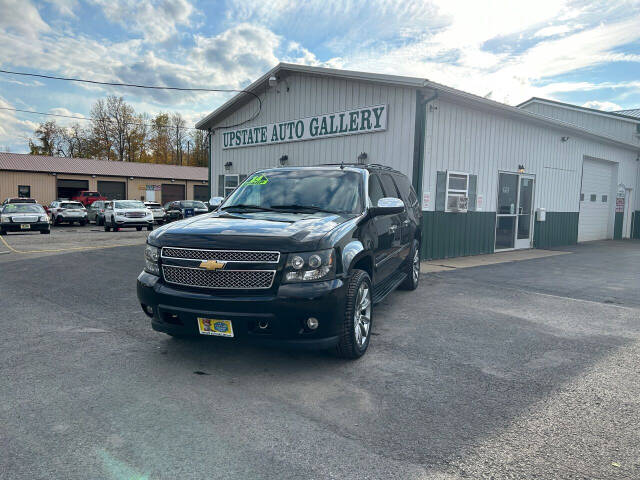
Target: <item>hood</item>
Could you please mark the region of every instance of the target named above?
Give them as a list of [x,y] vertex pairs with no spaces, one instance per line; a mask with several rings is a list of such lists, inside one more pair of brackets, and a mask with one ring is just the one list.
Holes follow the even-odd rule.
[[306,251],[317,249],[320,240],[329,232],[353,216],[318,214],[304,214],[267,212],[245,213],[221,213],[216,212],[168,224],[154,231],[149,237],[149,243],[158,246],[177,246],[191,248],[255,250],[276,250],[282,252]]

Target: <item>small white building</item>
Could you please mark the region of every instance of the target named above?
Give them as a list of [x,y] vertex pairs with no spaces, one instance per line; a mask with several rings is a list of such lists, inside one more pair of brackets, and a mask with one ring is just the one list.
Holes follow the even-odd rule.
[[195,125],[211,133],[210,183],[213,195],[225,196],[254,170],[283,165],[314,165],[326,163],[377,163],[391,166],[409,176],[423,204],[422,258],[442,258],[522,248],[544,248],[591,240],[640,237],[640,119],[629,115],[609,113],[533,98],[516,108],[421,79],[287,64],[280,64],[244,89],[252,93],[240,93]]

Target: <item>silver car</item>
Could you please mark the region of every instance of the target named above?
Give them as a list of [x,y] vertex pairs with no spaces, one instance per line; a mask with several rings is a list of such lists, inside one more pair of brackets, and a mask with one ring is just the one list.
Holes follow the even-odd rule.
[[72,224],[76,222],[83,226],[88,223],[87,211],[82,203],[74,201],[53,201],[50,206],[50,212],[52,219],[53,225],[59,225],[62,223],[67,223]]
[[154,221],[159,224],[165,223],[166,219],[166,213],[164,209],[160,203],[148,201],[143,203],[147,208],[151,210],[153,214]]

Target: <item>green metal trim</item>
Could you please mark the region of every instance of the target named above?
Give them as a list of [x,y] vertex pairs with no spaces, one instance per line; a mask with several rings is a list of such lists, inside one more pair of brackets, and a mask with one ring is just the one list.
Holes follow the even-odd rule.
[[640,211],[638,210],[632,213],[632,219],[631,238],[636,239],[640,239]]
[[546,221],[542,222],[536,220],[534,223],[534,239],[533,244],[535,248],[549,248],[566,245],[572,245],[577,244],[578,232],[579,212],[546,212]]
[[614,239],[617,240],[621,240],[622,238],[622,234],[624,217],[624,213],[620,212],[616,212],[615,214],[614,233]]
[[426,105],[424,101],[424,97],[421,92],[417,89],[416,94],[415,128],[414,137],[413,166],[412,173],[412,183],[419,200],[422,195],[422,183],[424,155],[425,128],[426,126]]
[[208,158],[208,178],[209,196],[209,200],[212,196],[212,186],[213,182],[212,173],[212,161],[211,156],[212,158],[213,131],[209,128],[209,151],[207,156]]
[[456,213],[429,211],[424,211],[422,221],[422,235],[421,258],[429,260],[481,254],[493,253],[495,245],[495,227],[496,217],[495,212],[478,212]]

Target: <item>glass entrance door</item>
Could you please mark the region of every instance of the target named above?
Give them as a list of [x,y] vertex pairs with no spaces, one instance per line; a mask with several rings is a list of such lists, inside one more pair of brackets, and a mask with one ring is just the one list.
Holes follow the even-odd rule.
[[499,173],[498,198],[496,228],[496,240],[495,249],[500,250],[522,248],[530,248],[532,237],[533,205],[533,198],[535,181],[533,176],[510,173]]

